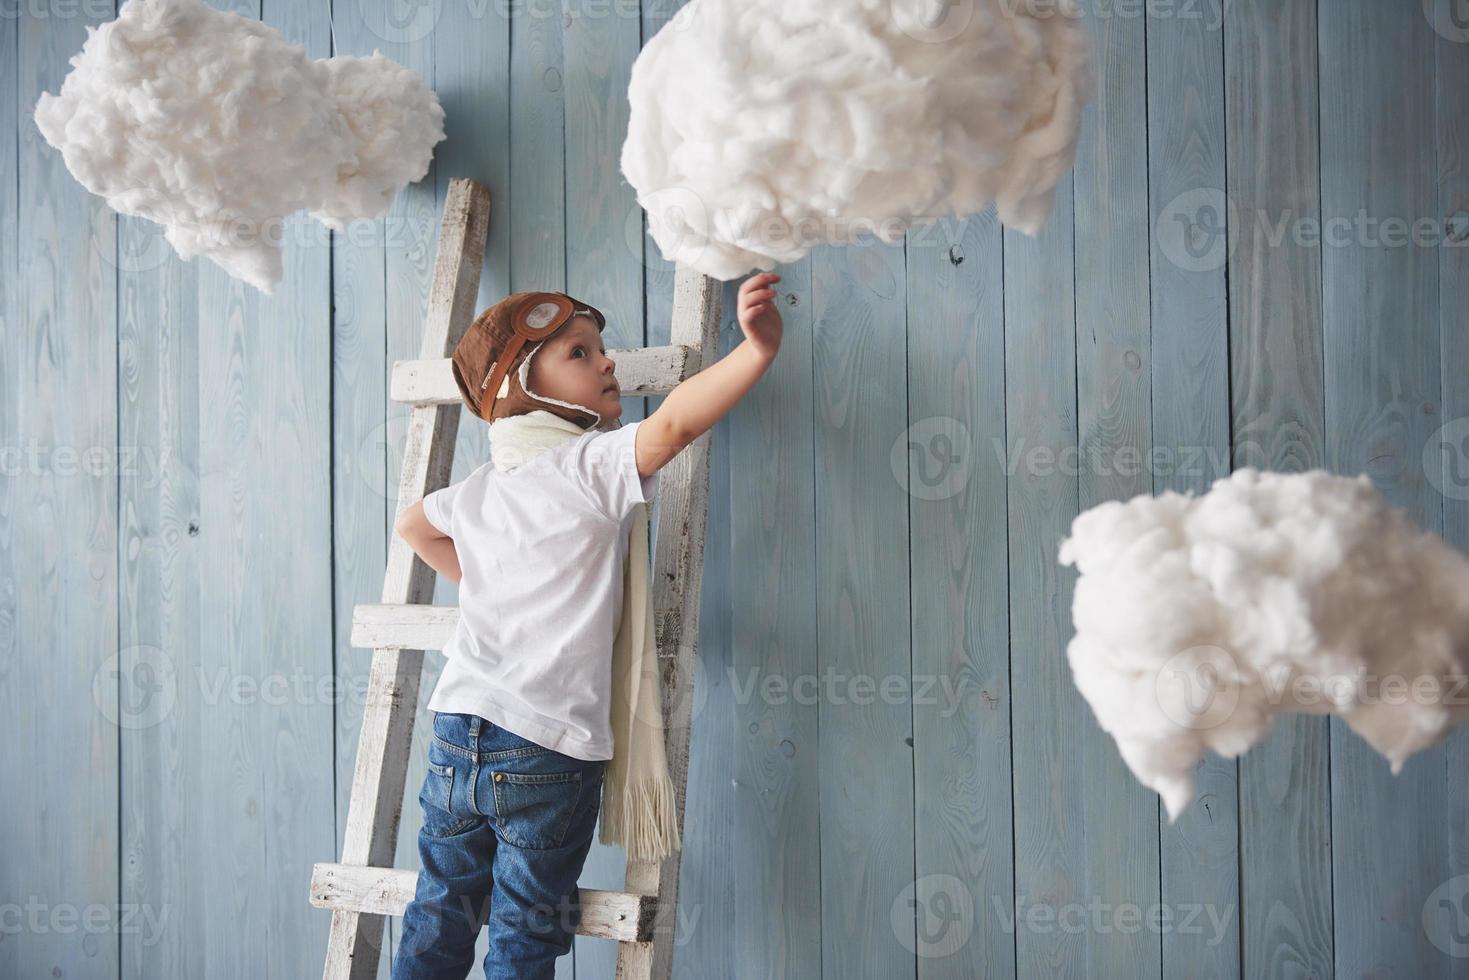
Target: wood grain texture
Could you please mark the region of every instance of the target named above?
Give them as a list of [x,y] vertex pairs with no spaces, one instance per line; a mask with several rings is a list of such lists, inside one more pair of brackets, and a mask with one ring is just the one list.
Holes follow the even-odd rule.
[[[4,655],[8,737],[1,738],[6,802],[0,808],[0,899],[6,910],[7,932],[0,946],[0,974],[21,977],[113,975],[120,960],[119,904],[120,846],[118,835],[120,717],[143,723],[163,709],[144,686],[152,652],[119,648],[116,363],[118,348],[115,215],[71,178],[60,156],[45,143],[31,116],[41,92],[58,92],[72,53],[84,40],[96,12],[75,10],[66,18],[22,16],[3,34],[12,89],[3,178],[7,186],[3,228],[6,322],[0,366],[7,450],[0,499],[0,649]],[[102,911],[103,929],[84,930],[89,908]],[[150,909],[160,917],[168,912],[155,898]]]
[[1073,211],[1074,177],[1058,185],[1052,216],[1036,238],[1007,230],[1003,236],[1005,353],[1005,451],[1007,486],[1007,573],[1010,646],[1011,751],[1014,841],[1014,895],[990,912],[1014,933],[1015,972],[1018,977],[1044,976],[1082,980],[1088,977],[1089,938],[1083,930],[1058,928],[1059,909],[1085,907],[1088,901],[1086,857],[1087,826],[1079,761],[1084,740],[1096,737],[1088,708],[1071,682],[1064,651],[1072,632],[1070,609],[1075,577],[1056,563],[1056,548],[1078,511],[1076,473],[1057,463],[1077,446],[1076,317],[1073,291],[1063,285],[1072,281],[1074,257]]
[[[17,81],[12,97],[0,99],[0,335],[9,341],[0,345],[0,392],[24,390],[28,359],[19,355],[28,346],[22,326],[24,289],[20,276],[20,178],[18,109],[21,92],[18,82],[20,18],[0,18],[0,63],[16,65]],[[7,718],[18,718],[27,699],[20,666],[20,600],[33,594],[23,590],[17,522],[18,511],[29,495],[26,486],[10,472],[0,484],[0,706]],[[0,847],[8,854],[23,854],[34,833],[14,797],[7,797],[0,809]],[[13,737],[0,739],[0,772],[9,780],[24,772],[25,759],[31,750],[18,725],[6,730]],[[19,861],[0,864],[0,896],[22,895],[38,873]],[[0,398],[0,436],[7,442],[18,441],[24,432],[21,404],[8,394]],[[18,943],[0,943],[0,972],[18,976],[21,949]],[[42,727],[32,726],[30,738],[42,737]]]
[[1013,909],[1014,861],[1008,578],[990,571],[1005,568],[1008,559],[1005,406],[1004,266],[1001,227],[992,213],[961,222],[947,221],[908,233],[906,241],[908,422],[892,452],[893,477],[905,488],[910,522],[912,667],[912,749],[916,850],[913,894],[914,948],[920,980],[1015,977],[1014,936],[995,909]]
[[[1434,37],[1436,132],[1439,211],[1446,226],[1446,239],[1439,248],[1439,322],[1442,357],[1440,377],[1442,404],[1439,420],[1456,440],[1456,449],[1444,452],[1442,435],[1433,440],[1440,453],[1439,488],[1443,514],[1443,536],[1450,544],[1469,553],[1469,442],[1464,439],[1469,423],[1469,335],[1469,205],[1469,50],[1469,33]],[[1469,785],[1462,776],[1469,768],[1469,730],[1461,729],[1449,736],[1444,747],[1448,850],[1441,874],[1448,888],[1463,886],[1469,873]],[[1461,954],[1469,950],[1451,945],[1469,935],[1469,918],[1463,905],[1431,895],[1424,926],[1438,950]],[[1440,16],[1457,9],[1439,0],[1432,9]]]
[[[727,505],[711,502],[711,522],[723,517],[728,533],[728,570],[722,599],[714,601],[720,586],[709,574],[712,545],[706,546],[706,606],[718,609],[719,620],[701,631],[702,696],[696,690],[695,753],[700,766],[691,765],[686,824],[697,837],[685,847],[681,888],[691,941],[674,976],[695,975],[701,963],[730,963],[720,977],[804,978],[821,976],[821,908],[809,896],[820,893],[819,704],[794,694],[819,675],[814,508],[811,269],[809,260],[779,267],[778,297],[784,325],[781,352],[765,376],[715,431],[715,446],[728,437]],[[745,340],[737,319],[738,280],[724,286],[724,347],[731,350]],[[708,828],[694,824],[696,813],[715,824]]]
[[904,323],[906,288],[903,249],[864,236],[845,247],[811,254],[813,436],[815,468],[816,636],[822,695],[818,701],[822,978],[868,975],[898,978],[916,976],[915,917],[901,905],[915,882],[912,710],[909,698],[891,696],[894,677],[901,684],[913,674],[910,616],[907,496],[892,472],[892,446],[908,423]]
[[[1159,17],[1099,17],[1088,21],[1100,80],[1094,112],[1085,119],[1075,167],[1075,280],[1078,509],[1084,510],[1103,502],[1152,492],[1152,482],[1141,465],[1152,445],[1153,318],[1150,305],[1148,201],[1147,34]],[[1088,734],[1079,745],[1077,781],[1083,792],[1085,905],[1104,907],[1086,936],[1086,960],[1092,973],[1104,976],[1155,976],[1161,972],[1161,938],[1150,928],[1131,933],[1121,908],[1152,909],[1162,901],[1160,874],[1159,799],[1132,778],[1114,743],[1089,722]]]
[[[371,657],[351,648],[350,636],[353,604],[380,595],[409,412],[387,402],[389,334],[396,323],[401,334],[413,330],[411,351],[418,353],[439,213],[432,162],[428,176],[397,194],[381,219],[353,221],[346,233],[332,235],[332,378],[333,672],[338,699],[334,711],[335,854],[342,853],[365,698],[371,670]],[[337,3],[331,13],[333,53],[363,57],[377,51],[433,80],[432,40],[385,30],[387,6]],[[409,808],[400,826],[400,836],[415,837],[417,814]],[[390,974],[391,941],[382,943],[377,975]],[[389,937],[398,924],[388,922]]]
[[[312,874],[310,901],[316,908],[351,909],[374,914],[400,916],[416,894],[417,872],[409,869],[367,867],[319,863]],[[652,938],[657,902],[656,897],[634,893],[581,889],[578,896],[579,916],[576,934],[615,942],[646,943]]]
[[[1228,252],[1228,208],[1222,204],[1226,180],[1222,22],[1197,16],[1155,17],[1147,32],[1147,162],[1150,221],[1149,311],[1152,377],[1151,451],[1147,456],[1143,491],[1204,492],[1230,469],[1229,341],[1226,284]],[[1230,976],[1240,975],[1238,788],[1236,760],[1210,755],[1195,770],[1195,803],[1172,824],[1160,813],[1160,900],[1176,927],[1161,933],[1163,977]],[[1138,934],[1152,938],[1152,928]]]
[[[185,859],[213,884],[199,899],[214,908],[185,941],[202,946],[207,973],[305,975],[319,971],[321,957],[302,948],[326,943],[327,922],[300,914],[300,897],[322,848],[332,844],[331,718],[315,694],[317,683],[331,677],[331,626],[321,612],[331,601],[329,251],[312,235],[313,219],[297,213],[282,225],[284,275],[273,296],[266,296],[201,260],[198,274],[199,546],[209,559],[201,564],[198,643],[199,725],[190,735],[208,750],[198,792],[206,804]],[[243,16],[260,18],[317,57],[330,54],[325,10],[252,5],[234,8]],[[292,676],[308,679],[299,686],[281,683]],[[217,839],[201,828],[220,828]],[[275,940],[262,949],[262,934]]]
[[[1436,249],[1410,244],[1407,232],[1419,219],[1437,217],[1432,31],[1419,6],[1350,1],[1320,19],[1322,217],[1336,228],[1323,253],[1326,466],[1336,473],[1367,474],[1391,504],[1401,507],[1415,524],[1432,532],[1442,529],[1441,503],[1423,467],[1423,449],[1441,418],[1438,261]],[[1338,976],[1440,978],[1462,973],[1462,964],[1449,961],[1430,941],[1422,926],[1422,908],[1442,881],[1447,863],[1445,746],[1418,752],[1394,778],[1385,760],[1338,719],[1331,719],[1334,963]]]
[[[1431,456],[1439,428],[1469,418],[1469,129],[1469,42],[1454,35],[1451,0],[1231,0],[1227,3],[1087,7],[1101,84],[1076,163],[1037,239],[999,228],[992,213],[910,230],[904,246],[825,247],[781,271],[785,347],[769,374],[714,431],[690,736],[671,975],[705,980],[834,977],[1450,977],[1464,972],[1441,942],[1469,928],[1459,907],[1435,900],[1469,873],[1469,733],[1413,758],[1399,777],[1340,723],[1292,715],[1240,761],[1205,759],[1194,804],[1174,827],[1127,771],[1074,687],[1065,658],[1074,572],[1055,565],[1056,546],[1080,508],[1138,493],[1200,488],[1229,466],[1366,472],[1419,522],[1469,550],[1469,459]],[[631,61],[680,5],[292,4],[211,0],[275,26],[314,55],[383,52],[433,85],[449,114],[430,174],[397,195],[385,217],[334,237],[304,214],[287,221],[283,287],[267,298],[203,260],[179,261],[152,222],[115,216],[70,176],[30,119],[39,92],[56,90],[92,19],[21,3],[0,24],[0,700],[0,782],[12,791],[0,811],[0,910],[118,908],[160,921],[161,930],[0,929],[0,977],[317,976],[335,911],[308,905],[310,871],[377,847],[393,896],[416,866],[423,741],[377,765],[405,788],[391,845],[348,833],[347,809],[366,699],[413,695],[421,721],[443,657],[406,647],[375,686],[372,653],[354,647],[354,608],[379,606],[389,550],[408,430],[459,412],[439,353],[421,350],[449,181],[470,176],[496,195],[472,313],[518,288],[565,289],[606,311],[629,421],[652,411],[665,389],[639,361],[670,353],[676,284],[619,169]],[[1185,914],[1200,903],[1224,918],[1225,931],[1163,932],[1090,917],[1090,902]],[[615,977],[617,945],[583,934],[558,976]],[[398,922],[383,904],[368,927],[359,975],[387,975]],[[900,678],[912,701],[858,703],[826,674]],[[450,481],[490,457],[485,425],[461,413]],[[599,845],[581,884],[592,894],[628,887],[623,852]],[[1456,244],[1385,246],[1381,221],[1432,219]],[[1211,222],[1210,205],[1227,218],[1222,264],[1212,223],[1177,254],[1169,221]],[[736,280],[720,284],[719,350],[737,345]],[[324,685],[271,702],[269,685],[298,675]],[[1311,221],[1340,219],[1338,241],[1310,241]],[[114,465],[93,478],[80,455],[94,446]],[[458,591],[446,581],[423,599],[452,610]]]
[[[1317,5],[1312,1],[1243,0],[1230,6],[1225,25],[1225,99],[1228,152],[1229,296],[1232,447],[1234,466],[1298,473],[1324,465],[1321,249],[1278,231],[1289,224],[1321,219],[1317,54]],[[1298,979],[1333,975],[1328,718],[1296,714],[1281,718],[1263,743],[1239,760],[1240,921],[1243,975]]]

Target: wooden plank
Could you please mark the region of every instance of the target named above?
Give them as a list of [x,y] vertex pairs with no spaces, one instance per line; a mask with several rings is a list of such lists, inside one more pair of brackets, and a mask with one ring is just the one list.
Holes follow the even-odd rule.
[[[780,354],[760,383],[736,407],[714,440],[729,436],[728,505],[711,500],[711,519],[727,519],[731,553],[728,585],[711,584],[706,547],[705,608],[721,619],[702,632],[698,683],[705,684],[703,725],[694,733],[695,752],[709,739],[702,770],[691,764],[686,826],[702,834],[699,813],[727,821],[728,826],[686,845],[680,884],[704,922],[729,922],[727,929],[690,928],[686,944],[677,948],[675,976],[697,975],[699,963],[722,950],[752,976],[798,978],[821,976],[822,916],[820,904],[809,900],[821,890],[820,840],[819,703],[789,693],[820,676],[817,624],[816,510],[814,458],[813,315],[810,259],[776,268],[784,334]],[[725,284],[725,346],[732,348],[745,339],[735,318],[740,279]],[[723,665],[710,659],[710,651],[728,647]]]
[[[1457,448],[1445,455],[1442,434],[1432,440],[1439,454],[1438,487],[1443,510],[1443,537],[1451,544],[1469,553],[1469,460],[1462,436],[1469,427],[1469,389],[1463,382],[1469,375],[1469,246],[1469,144],[1469,29],[1448,17],[1454,7],[1440,0],[1434,8],[1438,35],[1433,39],[1436,74],[1436,131],[1438,151],[1438,212],[1446,224],[1446,239],[1439,248],[1439,320],[1442,356],[1441,378],[1442,410],[1437,421],[1451,427],[1443,432],[1457,438]],[[1461,775],[1469,770],[1469,728],[1459,728],[1445,743],[1448,852],[1442,876],[1447,880],[1469,874],[1469,785]],[[1430,896],[1429,915],[1423,924],[1430,942],[1462,963],[1465,952],[1462,906]]]
[[[20,178],[18,109],[20,93],[18,84],[13,98],[0,99],[0,241],[0,336],[21,339],[25,290],[20,281]],[[8,470],[0,484],[0,674],[7,682],[0,685],[0,708],[8,719],[20,718],[30,694],[22,684],[14,683],[13,665],[21,662],[17,642],[21,612],[18,574],[26,567],[17,563],[19,543],[15,516],[28,495],[28,488]],[[23,803],[12,795],[0,808],[0,847],[6,855],[31,854],[38,826],[26,823]],[[0,344],[0,391],[21,391],[29,361],[19,355],[23,341]],[[28,770],[33,747],[20,737],[0,739],[0,771],[8,779]],[[25,431],[20,402],[13,397],[0,398],[0,439],[17,445]],[[20,66],[19,45],[21,17],[0,17],[0,63]],[[29,875],[25,860],[0,862],[0,895],[23,895]],[[0,976],[22,976],[21,943],[0,943]],[[31,738],[42,737],[39,726]]]
[[[251,401],[269,381],[259,375],[276,369],[267,350],[255,351],[253,333],[261,318],[262,294],[202,258],[195,258],[198,267],[199,535],[204,560],[199,578],[201,638],[198,663],[199,677],[228,680],[259,675],[257,623],[263,607],[247,598],[256,583],[251,561],[270,557],[268,546],[256,555],[257,540],[271,537],[255,524],[262,516],[249,505],[267,490],[255,483],[254,467],[262,458],[255,445],[258,407]],[[212,828],[208,840],[196,839],[185,845],[189,866],[206,881],[225,885],[216,892],[198,938],[205,963],[264,962],[259,938],[268,935],[269,881],[260,872],[267,814],[262,808],[264,758],[270,746],[262,725],[239,699],[226,698],[201,713],[193,738],[212,748],[195,789],[204,802],[199,825]],[[259,20],[259,0],[235,8],[242,17]],[[294,903],[298,916],[302,910],[299,881]]]
[[[417,872],[406,869],[365,867],[320,863],[314,867],[311,879],[311,903],[316,907],[365,912],[383,916],[400,916],[416,893]],[[620,942],[638,942],[650,939],[657,900],[652,896],[592,889],[578,889],[580,908],[577,935]]]
[[[1241,0],[1230,7],[1225,21],[1226,111],[1228,192],[1236,220],[1228,264],[1234,466],[1296,473],[1324,465],[1320,248],[1289,235],[1275,242],[1270,236],[1281,220],[1320,220],[1316,4],[1310,0]],[[1300,977],[1332,975],[1331,857],[1328,719],[1324,716],[1290,715],[1280,718],[1266,741],[1239,759],[1242,976],[1278,975],[1287,963]]]
[[[1153,376],[1150,315],[1145,33],[1153,18],[1084,18],[1091,32],[1099,80],[1095,110],[1085,116],[1075,170],[1075,249],[1076,371],[1079,458],[1077,503],[1080,509],[1153,490],[1144,466],[1152,444],[1150,389]],[[1157,794],[1138,783],[1123,762],[1112,739],[1105,737],[1088,711],[1076,763],[1084,823],[1085,903],[1150,910],[1161,902],[1158,829],[1161,807]],[[1154,976],[1162,973],[1160,941],[1141,942],[1118,917],[1087,928],[1085,960],[1093,976]]]
[[[403,357],[417,355],[432,270],[439,212],[431,161],[429,175],[395,194],[383,218],[353,222],[344,233],[332,235],[332,415],[333,633],[336,685],[341,695],[334,707],[336,812],[334,854],[339,854],[345,833],[363,709],[362,696],[369,682],[371,658],[352,654],[350,635],[353,604],[380,591],[386,561],[408,411],[388,403],[390,308],[400,338],[413,333]],[[334,53],[366,57],[376,50],[432,82],[432,40],[387,30],[386,4],[336,4],[332,12]],[[390,976],[391,949],[385,943],[377,975]],[[412,16],[396,25],[414,25]]]
[[[199,262],[182,262],[163,239],[163,227],[140,217],[118,216],[119,365],[118,418],[120,446],[127,446],[137,464],[119,471],[119,624],[121,648],[147,652],[174,679],[200,677],[200,584],[208,558],[201,548],[200,499]],[[204,946],[191,938],[206,933],[213,906],[193,863],[191,828],[226,815],[207,813],[212,804],[192,789],[210,763],[208,748],[196,736],[208,706],[191,685],[155,723],[120,731],[122,803],[120,837],[129,855],[122,882],[123,901],[147,910],[167,903],[169,911],[160,934],[141,929],[122,935],[122,977],[138,980],[160,976],[204,976]]]
[[[616,375],[625,398],[666,393],[700,368],[697,352],[681,344],[651,348],[609,348],[607,354],[616,364]],[[452,375],[451,358],[432,360],[400,361],[393,366],[391,396],[394,401],[418,405],[460,403],[461,395]]]
[[353,609],[351,647],[362,649],[390,649],[442,650],[451,638],[460,618],[459,607],[420,604],[359,604]]
[[[736,676],[733,660],[740,655],[734,633],[765,613],[744,605],[737,596],[745,582],[733,577],[731,528],[733,500],[730,434],[738,429],[738,406],[711,430],[709,516],[706,527],[698,654],[695,659],[687,781],[696,791],[686,795],[679,877],[680,893],[686,896],[679,914],[681,930],[673,952],[673,977],[697,975],[703,963],[719,962],[748,964],[752,973],[779,975],[761,968],[762,956],[777,957],[768,947],[788,945],[782,932],[769,932],[770,922],[815,918],[812,903],[792,907],[774,896],[770,904],[748,904],[752,884],[798,861],[766,862],[752,855],[782,853],[770,834],[755,833],[760,824],[743,822],[760,765],[746,748],[757,751],[769,736],[754,733],[738,720],[740,698],[723,694]],[[659,319],[654,310],[671,301],[675,267],[661,259],[654,246],[645,259],[662,265],[645,273],[649,336],[666,340],[671,327],[671,309]],[[720,353],[726,355],[739,332],[727,314],[720,319]],[[721,309],[733,309],[734,283],[722,283]],[[800,852],[800,862],[815,865],[814,811],[812,851]],[[735,619],[731,607],[737,605],[753,614]],[[819,933],[802,934],[811,946],[819,942]],[[772,460],[762,459],[761,477],[768,475]],[[813,876],[803,894],[809,895],[819,881]],[[759,397],[753,390],[741,404]],[[770,795],[782,792],[772,785]],[[771,804],[782,807],[779,796]]]
[[[375,651],[367,692],[342,859],[342,864],[389,866],[395,855],[415,713],[403,707],[417,705],[422,659],[394,648]],[[467,179],[454,180],[446,197],[433,284],[423,332],[422,348],[425,359],[449,353],[474,315],[490,209],[488,188]],[[412,410],[397,498],[400,510],[447,483],[460,410],[457,406],[425,406]],[[334,911],[325,977],[359,977],[376,975],[382,938],[382,916]],[[426,602],[431,596],[436,574],[416,556],[403,538],[392,536],[383,590],[384,602]]]
[[[222,403],[238,433],[242,417],[250,417],[249,448],[233,460],[250,471],[231,487],[242,494],[235,504],[248,517],[233,529],[246,544],[241,550],[256,586],[242,591],[232,614],[252,651],[247,655],[251,676],[260,678],[262,692],[248,707],[256,720],[262,789],[258,797],[263,831],[254,851],[255,873],[266,882],[265,934],[272,940],[257,958],[267,976],[309,977],[319,970],[330,924],[324,916],[302,915],[300,888],[316,860],[335,845],[335,789],[322,778],[334,767],[330,702],[334,660],[329,612],[332,600],[331,419],[331,255],[328,238],[317,220],[302,210],[285,219],[284,276],[271,297],[259,297],[258,317],[242,323],[255,342],[232,340],[231,347],[246,352],[239,388],[241,405]],[[329,11],[320,4],[261,4],[262,21],[314,58],[331,57]],[[314,682],[307,690],[279,698],[288,677],[305,675]],[[241,933],[241,943],[254,948],[259,938]]]
[[[70,176],[60,153],[45,143],[30,114],[41,92],[59,92],[70,59],[98,21],[95,9],[61,16],[43,6],[8,9],[0,37],[8,77],[0,169],[5,187],[0,201],[0,264],[4,354],[0,354],[0,463],[0,663],[7,731],[0,757],[7,789],[0,814],[0,896],[5,905],[7,934],[0,946],[0,975],[19,977],[112,975],[117,969],[120,939],[117,751],[122,708],[137,705],[144,665],[118,643],[117,584],[116,270],[115,219],[109,208]],[[98,930],[96,908],[113,911]],[[165,912],[155,895],[146,911]]]
[[1023,922],[1058,923],[1061,910],[1086,906],[1090,896],[1086,865],[1086,807],[1076,788],[1082,779],[1077,767],[1084,741],[1099,737],[1087,706],[1075,688],[1063,650],[1073,631],[1070,610],[1075,577],[1056,563],[1057,542],[1067,534],[1078,509],[1076,473],[1060,463],[1077,445],[1076,386],[1076,327],[1073,291],[1055,285],[1071,281],[1073,260],[1073,180],[1069,175],[1057,188],[1053,212],[1036,239],[1008,229],[1004,234],[1005,392],[1009,614],[1010,629],[1014,855],[1014,892],[998,891],[987,898],[1013,903],[997,912],[1014,925],[1016,975],[1088,980],[1088,935],[1078,930],[1018,926]]
[[962,222],[951,218],[907,233],[908,423],[893,450],[894,476],[907,492],[910,521],[914,794],[916,809],[915,949],[919,978],[979,977],[994,980],[1016,977],[1014,934],[994,908],[993,895],[1008,906],[1014,889],[1008,593],[1006,575],[988,573],[1006,568],[1006,471],[994,449],[1005,444],[1005,351],[1002,232],[992,209]]
[[894,902],[915,881],[912,710],[908,697],[891,695],[892,678],[909,679],[913,669],[909,628],[908,497],[893,476],[891,457],[895,437],[908,422],[905,386],[905,273],[903,248],[863,236],[863,241],[812,253],[813,367],[818,662],[823,675],[835,678],[819,701],[819,777],[823,976],[914,977],[916,921],[901,906],[895,923]]
[[[1195,15],[1152,18],[1147,28],[1147,194],[1150,228],[1150,311],[1152,358],[1152,451],[1143,467],[1143,491],[1201,493],[1230,470],[1229,334],[1226,277],[1229,227],[1225,193],[1225,140],[1223,89],[1223,54],[1218,23]],[[1161,941],[1163,977],[1240,975],[1238,761],[1209,754],[1194,770],[1196,802],[1172,825],[1160,810],[1158,820],[1162,904],[1173,914],[1173,929],[1147,923],[1136,938]]]
[[[1409,229],[1422,219],[1437,219],[1432,29],[1420,6],[1346,0],[1320,20],[1322,215],[1336,229],[1323,253],[1326,466],[1336,473],[1369,475],[1386,497],[1426,531],[1441,530],[1440,497],[1426,481],[1422,450],[1441,418],[1437,250],[1410,244]],[[1336,976],[1388,975],[1431,979],[1461,972],[1429,939],[1421,921],[1424,904],[1444,879],[1447,862],[1445,752],[1443,744],[1414,755],[1394,778],[1386,761],[1338,719],[1331,719],[1331,754],[1333,878]]]
[[[385,265],[386,289],[386,340],[379,384],[385,394],[391,381],[391,366],[398,360],[422,357],[423,320],[433,289],[437,239],[451,180],[455,175],[476,177],[492,190],[506,187],[494,159],[461,159],[456,147],[470,144],[475,133],[492,133],[490,115],[467,112],[462,102],[445,118],[447,140],[435,146],[433,159],[426,177],[397,194],[390,209]],[[418,72],[446,100],[444,88],[458,84],[447,74],[440,85],[437,48],[440,37],[436,22],[443,17],[443,30],[463,30],[457,7],[414,7],[411,12],[387,3],[358,4],[371,37],[364,36],[365,45],[373,45],[372,36],[389,42],[385,50],[400,63]],[[385,406],[386,512],[382,530],[385,554],[394,533],[394,520],[399,507],[397,480],[411,412],[389,401]],[[423,813],[415,801],[427,770],[426,752],[410,752],[395,865],[403,868],[418,860],[417,841]],[[509,264],[503,234],[491,220],[477,300],[470,305],[477,311],[496,290],[495,269]],[[466,455],[465,466],[472,466],[487,444],[477,425],[459,425],[455,455]],[[441,669],[440,658],[425,657],[420,680],[420,702],[427,700]],[[389,976],[401,922],[390,920],[379,976]],[[457,602],[457,585],[436,575],[431,601],[450,603]],[[427,719],[421,708],[416,714],[415,726]],[[371,590],[357,593],[353,601],[374,593],[377,583]],[[360,726],[351,733],[355,743]]]

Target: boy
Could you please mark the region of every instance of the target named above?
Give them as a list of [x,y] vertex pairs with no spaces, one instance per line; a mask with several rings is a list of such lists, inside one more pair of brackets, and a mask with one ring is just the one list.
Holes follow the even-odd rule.
[[603,314],[563,293],[516,293],[478,316],[454,352],[454,375],[469,410],[490,422],[491,463],[402,511],[395,528],[427,565],[460,585],[460,620],[429,704],[434,716],[422,791],[421,870],[414,900],[407,906],[393,971],[394,980],[463,980],[470,968],[479,927],[489,921],[486,980],[554,978],[554,959],[570,950],[577,917],[577,885],[597,824],[603,778],[614,751],[609,715],[610,653],[621,616],[630,534],[645,533],[646,523],[632,522],[656,496],[658,470],[729,411],[763,375],[778,351],[783,326],[774,302],[776,273],[760,273],[742,283],[738,296],[738,321],[746,339],[725,357],[676,386],[648,418],[612,428],[622,409],[614,365],[601,341]]

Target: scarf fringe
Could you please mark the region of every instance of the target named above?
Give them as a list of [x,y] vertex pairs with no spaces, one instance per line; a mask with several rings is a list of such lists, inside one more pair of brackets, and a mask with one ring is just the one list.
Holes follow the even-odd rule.
[[601,814],[601,843],[625,847],[629,858],[641,862],[660,861],[681,846],[672,780],[665,775],[642,779],[628,786],[621,787],[621,793],[605,791],[611,782],[610,778],[604,782],[603,807]]

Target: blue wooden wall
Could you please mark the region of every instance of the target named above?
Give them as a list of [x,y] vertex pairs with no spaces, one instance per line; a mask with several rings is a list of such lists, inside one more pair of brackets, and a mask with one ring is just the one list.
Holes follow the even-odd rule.
[[[1469,548],[1469,488],[1430,453],[1442,425],[1469,426],[1469,150],[1469,20],[1452,0],[1205,0],[1180,4],[1087,4],[1100,81],[1075,166],[1038,238],[1003,230],[990,214],[912,230],[900,246],[867,241],[780,267],[787,340],[769,375],[717,430],[675,975],[698,978],[1461,977],[1469,970],[1469,733],[1413,758],[1398,777],[1345,726],[1320,717],[1290,718],[1247,757],[1201,764],[1196,801],[1175,826],[1129,774],[1073,687],[1064,657],[1074,573],[1055,564],[1056,544],[1079,509],[1138,493],[1201,488],[1234,466],[1366,472],[1421,524]],[[333,237],[302,214],[287,222],[284,281],[272,298],[170,252],[154,224],[116,215],[73,180],[30,119],[38,94],[57,89],[89,26],[114,16],[105,6],[41,0],[0,8],[0,571],[0,978],[301,978],[319,974],[330,915],[306,903],[311,864],[338,856],[369,656],[347,643],[352,604],[378,599],[407,413],[385,397],[392,361],[416,356],[445,186],[458,175],[485,181],[494,197],[482,306],[517,288],[565,288],[607,312],[609,347],[667,343],[673,281],[618,170],[630,63],[674,5],[558,4],[249,2],[233,4],[321,56],[379,50],[430,79],[449,116],[432,171],[378,220]],[[561,976],[612,977],[612,945],[580,938]],[[620,888],[620,852],[596,845],[582,884]],[[420,742],[402,828],[399,864],[414,867]],[[462,425],[455,479],[485,457],[484,426]],[[726,287],[726,345],[740,340]],[[425,701],[442,659],[427,656]]]

